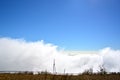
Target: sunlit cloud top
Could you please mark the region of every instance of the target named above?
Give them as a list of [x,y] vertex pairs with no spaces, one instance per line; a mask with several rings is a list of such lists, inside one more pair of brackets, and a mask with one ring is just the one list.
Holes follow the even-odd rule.
[[51,43],[44,43],[44,41],[28,42],[24,40],[9,38],[0,38],[0,71],[47,71],[52,72],[53,70],[53,60],[55,60],[55,62],[56,72],[61,73],[63,73],[65,68],[67,74],[68,73],[79,73],[83,72],[88,69],[92,68],[94,72],[98,72],[100,70],[100,66],[104,66],[107,72],[119,72],[120,70],[120,63],[119,65],[120,57],[120,50],[114,50],[110,48],[106,48],[96,51],[68,51],[58,50],[57,47],[59,46],[56,46]]

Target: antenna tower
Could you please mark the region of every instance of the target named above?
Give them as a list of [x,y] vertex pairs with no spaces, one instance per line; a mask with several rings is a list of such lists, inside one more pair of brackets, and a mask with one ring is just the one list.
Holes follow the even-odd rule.
[[55,62],[55,58],[53,61],[53,74],[57,73],[56,72]]

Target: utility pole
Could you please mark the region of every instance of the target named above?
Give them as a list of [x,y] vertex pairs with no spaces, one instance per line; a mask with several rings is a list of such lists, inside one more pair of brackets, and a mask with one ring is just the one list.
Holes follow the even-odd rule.
[[65,68],[64,70],[64,75],[65,73]]

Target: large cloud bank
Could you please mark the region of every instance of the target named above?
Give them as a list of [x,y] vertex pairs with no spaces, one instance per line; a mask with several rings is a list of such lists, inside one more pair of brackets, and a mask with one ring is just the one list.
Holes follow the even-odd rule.
[[[74,52],[59,50],[56,48],[58,47],[52,44],[42,42],[44,41],[28,42],[24,40],[18,39],[4,38],[0,38],[0,71],[44,71],[46,70],[52,72],[53,68],[53,61],[55,58],[55,63],[56,71],[59,73],[63,73],[65,68],[67,73],[78,73],[82,72],[87,69],[92,68],[94,72],[100,71],[99,70],[101,65],[105,65],[104,66],[106,70],[106,71],[111,72],[120,72],[120,63],[119,65],[120,57],[120,50],[114,50],[110,48],[105,48],[98,51],[93,52],[95,53],[87,52],[83,53],[78,51],[79,52],[75,52],[75,56],[74,54],[73,56]],[[72,54],[72,55],[70,54],[71,52]]]

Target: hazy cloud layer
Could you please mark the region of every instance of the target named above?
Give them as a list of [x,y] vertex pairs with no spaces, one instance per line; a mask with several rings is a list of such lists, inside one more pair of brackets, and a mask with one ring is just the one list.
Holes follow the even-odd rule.
[[[84,53],[78,52],[73,55],[69,54],[69,52],[68,52],[57,50],[57,46],[56,46],[52,44],[42,42],[44,41],[28,42],[24,40],[18,39],[4,38],[0,38],[0,71],[9,70],[9,71],[11,70],[16,71],[14,70],[21,71],[31,70],[36,71],[44,71],[46,70],[52,72],[53,68],[53,61],[55,58],[56,62],[56,71],[60,73],[63,73],[65,68],[67,73],[77,73],[82,72],[87,69],[92,68],[93,68],[94,73],[95,72],[99,71],[100,66],[103,65],[105,65],[104,66],[108,72],[119,72],[120,70],[120,63],[119,65],[120,57],[120,50],[114,50],[110,48],[105,48],[95,52],[95,53],[88,52]],[[71,53],[74,54],[74,51]]]

